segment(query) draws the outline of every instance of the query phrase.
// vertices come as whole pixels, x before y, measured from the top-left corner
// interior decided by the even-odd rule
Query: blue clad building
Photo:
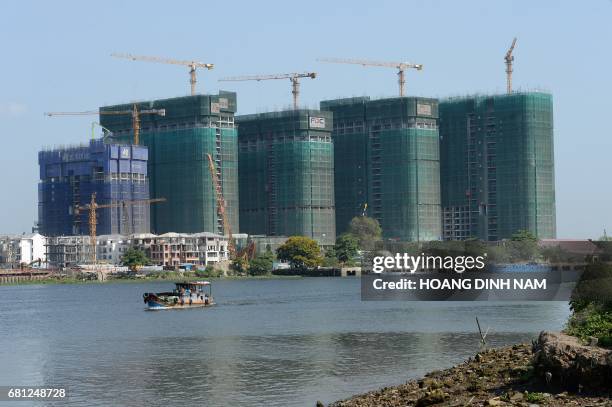
[[[130,203],[126,201],[149,199],[149,185],[147,173],[148,147],[132,145],[107,144],[102,140],[91,140],[89,144],[57,148],[39,152],[40,179],[38,189],[39,198],[38,219],[40,233],[46,236],[73,235],[84,235],[89,233],[88,210],[74,210],[90,202],[92,194],[96,192],[96,201],[99,205],[114,204],[109,208],[101,208],[97,210],[97,234],[125,234],[150,232],[149,204],[144,202]]]

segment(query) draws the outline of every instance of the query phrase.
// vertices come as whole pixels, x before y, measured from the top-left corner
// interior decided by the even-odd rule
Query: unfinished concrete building
[[[403,241],[421,241],[441,239],[440,193],[439,174],[440,170],[437,99],[402,97],[371,100],[368,96],[344,99],[321,101],[321,110],[333,112],[334,124],[333,130],[335,173],[336,226],[338,233],[346,232],[351,218],[362,215],[367,204],[366,214],[378,220],[381,225],[385,238]]]
[[[277,112],[238,116],[239,133],[240,193],[241,198],[240,211],[241,231],[249,234],[273,236],[303,235],[315,239],[322,245],[333,245],[335,240],[334,177],[334,155],[331,137],[332,123],[332,113],[315,110],[300,109]]]
[[[518,92],[509,94],[472,96],[448,99],[440,102],[441,174],[444,240],[459,240],[474,238],[491,241],[509,238],[519,230],[528,230],[541,239],[556,238],[556,228],[554,166],[553,110],[552,95],[540,92]]]
[[[208,166],[207,154],[212,154],[226,204],[226,213],[233,231],[239,231],[238,200],[238,171],[237,132],[234,122],[234,114],[236,110],[236,93],[220,91],[218,95],[197,95],[136,103],[139,109],[165,109],[165,116],[141,115],[140,143],[149,148],[148,170],[150,181],[150,193],[152,197],[168,199],[162,205],[151,205],[151,230],[157,233],[175,232],[190,233],[202,232],[223,233],[223,222],[219,215],[213,184]],[[130,140],[133,134],[132,118],[128,115],[100,115],[100,123],[114,133],[112,137],[125,141]],[[101,110],[132,110],[133,104],[101,107]]]

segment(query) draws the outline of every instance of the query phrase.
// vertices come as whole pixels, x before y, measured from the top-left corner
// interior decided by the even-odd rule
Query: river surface
[[[172,283],[114,283],[102,284],[0,286],[0,386],[62,385],[69,388],[70,400],[62,405],[87,406],[196,406],[313,406],[318,399],[326,403],[385,386],[402,383],[432,370],[449,367],[474,355],[480,345],[475,320],[477,315],[484,329],[489,328],[488,345],[497,346],[531,340],[542,329],[560,330],[569,313],[567,303],[555,302],[512,303],[508,302],[361,302],[359,281],[355,278],[306,278],[300,279],[227,280],[213,283],[213,294],[219,306],[203,309],[144,311],[142,292],[165,291],[173,287]],[[24,402],[16,402],[9,405],[24,406]]]

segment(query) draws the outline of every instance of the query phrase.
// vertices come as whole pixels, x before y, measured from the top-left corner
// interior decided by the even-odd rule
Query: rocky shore
[[[532,406],[536,405],[551,406],[612,406],[612,350],[582,344],[575,338],[555,333],[541,332],[537,342],[482,351],[462,364],[448,369],[429,373],[422,379],[410,381],[402,385],[384,388],[331,404],[330,407],[431,406]]]

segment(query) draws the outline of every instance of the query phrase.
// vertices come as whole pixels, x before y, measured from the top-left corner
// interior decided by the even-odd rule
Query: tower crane
[[[517,39],[515,36],[512,43],[505,56],[506,71],[507,77],[507,92],[508,94],[512,93],[512,80],[513,66],[514,56],[512,55]]]
[[[91,248],[92,264],[96,264],[96,249],[97,227],[97,209],[112,208],[122,207],[124,210],[124,214],[127,206],[144,203],[150,203],[166,202],[165,198],[146,199],[128,200],[123,200],[115,203],[105,204],[98,204],[96,201],[96,192],[92,192],[91,199],[89,204],[75,206],[74,211],[75,216],[79,215],[81,210],[88,210],[88,220],[90,236],[90,244]]]
[[[399,96],[402,97],[405,95],[404,89],[405,83],[405,70],[411,68],[419,71],[423,69],[423,64],[416,64],[405,62],[387,62],[353,59],[331,58],[320,58],[316,61],[330,63],[336,63],[353,64],[365,66],[370,66],[389,67],[398,69],[397,76],[398,74]]]
[[[147,114],[152,114],[161,116],[165,116],[165,109],[151,109],[139,110],[137,104],[133,104],[133,108],[130,110],[119,110],[115,111],[111,110],[89,111],[79,112],[48,112],[44,115],[51,116],[75,116],[98,115],[132,115],[133,135],[133,142],[135,145],[139,145],[140,122],[140,115]]]
[[[308,78],[315,79],[317,75],[315,72],[305,72],[303,73],[287,73],[283,74],[261,75],[256,75],[232,77],[228,77],[219,79],[219,81],[260,81],[264,80],[287,79],[291,81],[292,86],[293,104],[293,108],[296,109],[298,108],[298,102],[300,90],[300,78]]]
[[[223,226],[223,233],[228,235],[228,249],[231,260],[236,256],[236,248],[232,233],[230,224],[225,211],[226,205],[225,200],[223,196],[221,183],[217,174],[214,162],[211,154],[207,154],[208,165],[215,191],[217,204],[218,210],[217,208],[218,213],[221,218]]]
[[[191,60],[179,60],[150,56],[142,56],[120,53],[114,53],[110,55],[119,58],[129,59],[135,61],[142,61],[160,63],[177,65],[181,65],[189,67],[191,90],[191,95],[195,95],[196,85],[197,80],[196,77],[196,68],[205,68],[209,70],[214,69],[214,64],[208,63],[204,63]]]

